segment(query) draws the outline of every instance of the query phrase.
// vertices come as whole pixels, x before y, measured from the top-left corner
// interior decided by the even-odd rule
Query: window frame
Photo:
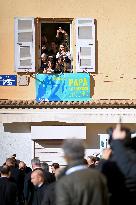
[[[78,30],[78,26],[77,22],[80,20],[92,20],[95,26],[95,20],[92,18],[75,18],[77,19],[71,18],[55,18],[35,17],[15,17],[15,21],[16,19],[23,20],[29,20],[29,19],[33,21],[32,27],[33,35],[33,48],[31,48],[32,50],[32,64],[34,65],[36,65],[31,68],[25,68],[27,69],[22,68],[18,68],[17,60],[21,58],[20,57],[17,46],[15,44],[14,50],[15,58],[14,56],[14,61],[16,72],[24,73],[29,72],[38,73],[38,69],[40,68],[41,60],[41,24],[44,23],[69,23],[70,25],[70,46],[71,60],[71,64],[73,72],[84,72],[83,69],[79,69],[79,65],[78,58],[79,49],[84,45],[88,47],[88,44],[89,40],[86,40],[86,42],[83,40],[77,41]],[[95,52],[96,46],[96,40],[95,36],[96,28],[97,27],[94,27],[94,39],[93,41],[94,45],[93,52],[94,52],[91,59],[93,58],[94,68],[92,69],[88,68],[87,71],[88,72],[93,72],[97,71],[95,70],[96,62],[95,64],[96,58]],[[14,36],[16,44],[17,42],[17,40],[19,31],[17,27],[17,25],[15,22],[14,32]],[[18,56],[15,55],[18,54]],[[74,41],[74,45],[73,43]]]
[[[24,72],[22,73],[31,72],[35,72],[35,26],[34,19],[36,18],[32,17],[15,17],[14,20],[14,59],[15,71],[19,73]],[[20,50],[21,46],[24,47],[22,46],[26,47],[26,46],[30,47],[30,51],[31,57],[30,55],[31,62],[31,66],[32,64],[31,68],[30,66],[27,67],[26,65],[25,68],[23,68],[24,66],[20,66]],[[32,42],[19,42],[18,39],[18,34],[22,32],[22,33],[25,32],[32,32]],[[32,29],[26,29],[22,30],[18,29],[18,21],[20,20],[25,20],[23,21],[31,20],[32,22]],[[27,57],[23,59],[25,60],[29,59],[27,58]]]
[[[41,52],[40,54],[41,50],[41,24],[44,23],[69,23],[70,25],[70,47],[71,61],[72,71],[73,69],[73,42],[72,44],[73,40],[72,38],[73,38],[72,28],[73,20],[75,19],[71,18],[44,18],[40,17],[42,18],[37,18],[38,20],[38,25],[39,23],[38,27],[37,25],[38,29],[36,33],[36,35],[38,35],[39,36],[37,40],[36,40],[38,44],[38,51],[35,52],[38,54],[36,58],[37,66],[36,65],[37,69],[37,73],[38,71],[39,66],[40,68],[40,63],[41,59],[40,61]]]
[[[95,20],[92,18],[77,18],[76,21],[76,72],[84,72],[84,69],[86,73],[87,72],[92,73],[96,71],[95,67],[96,65],[95,60],[96,62],[95,58],[96,58],[95,52],[96,48],[96,37],[95,35],[96,31]],[[79,27],[86,27],[84,26],[88,26],[92,27],[92,39],[79,39],[78,37]],[[80,58],[81,56],[80,49],[84,47],[89,47],[91,48],[91,52],[90,57],[86,55],[87,56],[82,56],[82,58]],[[88,66],[80,66],[80,60],[84,59],[83,60],[85,59],[90,60],[92,59],[93,68],[88,68],[90,67]],[[90,21],[90,24],[89,22],[87,23],[82,23],[84,24],[79,23],[79,21]],[[91,67],[91,65],[89,66]]]

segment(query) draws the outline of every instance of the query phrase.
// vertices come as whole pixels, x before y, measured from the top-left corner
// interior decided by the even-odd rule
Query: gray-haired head
[[[63,150],[66,158],[67,156],[69,159],[74,161],[79,160],[84,158],[85,149],[83,141],[84,140],[78,139],[73,138],[71,139],[64,140],[62,147]]]
[[[49,165],[45,162],[44,161],[41,165],[41,168],[46,171],[49,171]]]
[[[34,158],[31,160],[31,164],[37,166],[41,166],[40,160],[38,158]]]

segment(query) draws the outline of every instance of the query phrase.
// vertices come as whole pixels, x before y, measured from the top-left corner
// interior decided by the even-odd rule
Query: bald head
[[[31,177],[31,182],[32,182],[34,186],[38,186],[44,183],[45,179],[43,170],[41,169],[36,169],[32,172]]]

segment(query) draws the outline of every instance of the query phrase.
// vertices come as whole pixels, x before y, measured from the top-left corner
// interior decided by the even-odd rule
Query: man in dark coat
[[[99,165],[97,167],[98,170],[102,172],[105,176],[107,180],[108,189],[109,193],[109,199],[110,205],[121,205],[119,204],[127,205],[126,199],[126,195],[127,191],[125,185],[125,180],[124,176],[117,165],[114,154],[115,153],[111,154],[111,150],[106,149],[106,150],[103,151],[102,158],[100,161]],[[107,155],[109,154],[110,156]]]
[[[128,173],[128,170],[131,170],[130,165],[128,162],[127,157],[128,155],[129,161],[132,161],[136,163],[136,156],[132,150],[130,149],[131,141],[131,134],[130,130],[124,127],[121,127],[121,125],[117,125],[116,129],[113,130],[110,135],[110,141],[111,149],[105,149],[103,153],[103,159],[100,163],[98,167],[101,172],[105,175],[107,179],[110,196],[110,205],[114,205],[114,204],[118,205],[123,204],[123,205],[127,205],[132,204],[130,205],[136,204],[136,174],[133,178],[131,174],[131,178]],[[113,140],[114,136],[116,136],[116,138],[121,137],[123,141]],[[119,128],[120,132],[119,134],[118,130]],[[133,203],[133,200],[135,200],[135,203]],[[119,126],[120,128],[117,127]]]
[[[131,139],[130,144],[131,145],[126,147],[124,141],[126,141],[127,137],[126,132],[123,131],[120,124],[118,124],[114,130],[112,136],[113,140],[112,142],[112,146],[117,164],[123,174],[125,178],[125,183],[127,191],[127,199],[128,203],[127,204],[135,205],[136,203],[136,145],[136,139]]]
[[[55,189],[55,184],[56,186],[55,182],[53,183],[52,183],[49,185],[48,186],[44,193],[44,198],[43,196],[42,204],[40,205],[56,205]]]
[[[19,164],[19,169],[20,175],[19,180],[19,184],[18,188],[19,194],[18,199],[19,197],[19,205],[24,205],[24,193],[23,192],[24,188],[24,184],[25,176],[30,172],[32,172],[31,168],[26,166],[26,164],[22,161],[20,161]]]
[[[56,188],[56,201],[57,205],[80,205],[78,204],[85,205],[107,205],[108,203],[108,199],[106,183],[104,176],[96,170],[90,169],[84,163],[84,148],[82,140],[74,139],[70,139],[72,140],[66,140],[63,145],[64,155],[66,160],[68,164],[67,168],[65,170],[65,174],[57,181]]]
[[[12,158],[7,158],[6,161],[6,165],[10,167],[11,177],[10,175],[10,180],[16,183],[17,187],[19,186],[20,180],[20,172],[18,168],[18,167],[15,166],[15,160]]]
[[[32,172],[30,172],[25,176],[24,187],[24,196],[26,203],[30,204],[29,203],[30,199],[34,189],[33,183],[32,185],[31,180],[31,176]],[[39,169],[43,170],[45,179],[46,183],[50,184],[51,183],[55,181],[55,177],[49,172],[46,170],[44,170],[41,168],[41,164],[39,159],[37,158],[35,158],[31,160],[32,167],[33,171],[37,169]]]
[[[30,204],[33,205],[41,205],[44,195],[44,194],[46,190],[48,185],[45,181],[44,174],[43,170],[39,169],[37,169],[33,171],[31,175],[31,182],[33,183],[34,187],[33,193],[31,197]]]
[[[21,201],[19,200],[21,200],[20,196],[22,195],[20,187],[24,185],[23,184],[21,173],[19,169],[16,165],[15,163],[15,159],[13,158],[7,158],[6,161],[6,165],[10,167],[10,173],[11,171],[10,180],[11,181],[15,183],[16,183],[18,191],[18,204],[21,205]]]
[[[1,169],[0,187],[0,205],[16,205],[17,191],[17,187],[15,183],[10,181],[9,178],[11,173],[10,172],[10,168],[8,166],[4,165]]]

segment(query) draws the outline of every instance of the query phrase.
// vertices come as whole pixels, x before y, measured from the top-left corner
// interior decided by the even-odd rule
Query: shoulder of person
[[[32,171],[31,171],[25,175],[25,181],[27,181],[31,180],[31,177]]]
[[[0,182],[1,184],[6,183],[8,183],[8,178],[4,177],[0,177]]]
[[[93,179],[96,180],[96,178],[103,177],[103,176],[98,170],[93,168],[94,169],[88,168],[87,169],[81,170],[80,170],[69,175],[68,176],[72,175],[70,176],[73,178],[77,177],[75,176],[79,177],[80,176],[82,178],[87,179],[88,178],[89,180],[90,176],[93,181]]]
[[[30,167],[26,167],[26,174],[29,174],[27,173],[32,172],[32,169]]]
[[[17,191],[17,184],[13,181],[8,180],[8,185],[9,189],[12,189],[12,191]]]

